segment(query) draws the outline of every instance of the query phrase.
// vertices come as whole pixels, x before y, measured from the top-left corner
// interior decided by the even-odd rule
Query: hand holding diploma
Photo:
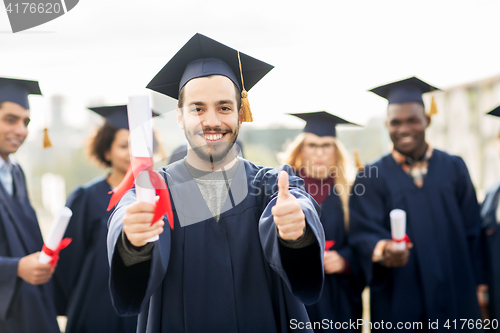
[[[136,202],[128,206],[123,220],[123,230],[127,238],[134,247],[141,247],[147,244],[150,239],[157,237],[163,232],[164,222],[162,218],[153,224],[151,222],[155,213],[155,206],[146,202],[136,201]]]
[[[390,212],[391,228],[391,232],[392,240],[388,241],[384,249],[383,256],[383,265],[387,267],[401,267],[407,264],[410,254],[409,250],[414,246],[406,234],[406,212],[399,209],[395,209]]]
[[[394,249],[402,251],[406,249],[406,243],[410,241],[406,233],[406,211],[399,209],[394,209],[390,212],[391,232],[392,240],[394,243]]]
[[[57,213],[52,224],[49,234],[38,259],[38,262],[44,264],[51,263],[51,268],[53,269],[57,263],[59,256],[59,252],[66,247],[72,242],[70,238],[63,239],[67,226],[72,215],[72,211],[67,207],[62,207]]]
[[[166,184],[163,178],[157,173],[153,171],[153,144],[152,121],[152,113],[147,96],[131,96],[127,107],[130,132],[131,164],[122,182],[112,191],[113,193],[109,203],[108,210],[115,206],[122,197],[132,186],[135,180],[137,200],[142,203],[146,203],[153,207],[153,214],[149,221],[150,227],[162,218],[166,214],[172,230],[174,221],[169,192]],[[150,207],[143,205],[135,205],[132,210],[132,214],[139,212],[150,213]],[[127,231],[124,225],[124,230],[132,244],[136,246],[129,237],[129,233],[137,231],[136,229]],[[146,241],[153,242],[158,239],[158,233]],[[156,199],[156,194],[160,195],[158,201]],[[137,218],[131,222],[138,222]],[[135,243],[142,243],[142,237],[141,240]]]
[[[26,282],[33,285],[39,285],[47,283],[51,278],[54,270],[52,268],[50,263],[43,263],[43,264],[39,262],[40,252],[35,253],[31,254],[24,257],[19,260],[17,272],[17,276],[24,280]]]

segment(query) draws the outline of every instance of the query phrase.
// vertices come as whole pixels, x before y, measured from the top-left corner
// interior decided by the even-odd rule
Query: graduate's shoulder
[[[13,166],[12,172],[15,174],[16,172],[22,176],[23,180],[25,180],[25,175],[24,171],[22,167],[17,161],[14,157],[11,157],[12,166]]]
[[[291,186],[295,186],[295,183],[303,181],[295,175],[294,171],[290,165],[284,165],[277,168],[261,166],[241,157],[238,156],[239,162],[243,164],[247,179],[250,185],[264,186],[268,184],[272,184],[277,183],[277,178],[280,171],[285,170],[291,176]],[[184,160],[180,160],[163,167],[157,171],[167,177],[180,173],[185,169]]]
[[[68,204],[70,204],[76,200],[81,199],[85,197],[95,197],[103,194],[107,194],[111,189],[104,176],[100,176],[82,185],[76,187],[71,193],[68,197]]]
[[[109,187],[109,185],[106,180],[106,177],[104,176],[99,176],[86,183],[83,186],[82,184],[82,188],[87,189],[93,188],[102,187],[106,186]]]
[[[447,164],[451,164],[456,168],[461,171],[466,172],[468,172],[468,170],[465,162],[461,156],[455,155],[449,153],[442,150],[437,149],[433,149],[432,156],[434,158],[445,166]]]
[[[303,183],[303,180],[297,176],[295,171],[290,165],[286,164],[276,168],[272,167],[259,166],[248,160],[241,158],[245,163],[246,171],[248,176],[252,177],[254,182],[259,182],[270,183],[272,184],[277,183],[278,176],[280,172],[284,170],[288,173],[290,181],[290,186],[295,186],[294,183],[299,182]]]
[[[260,173],[264,173],[267,171],[273,169],[257,165],[252,162],[238,156],[239,161],[244,164],[247,175],[256,175]],[[181,169],[185,168],[184,159],[176,161],[160,168],[157,172],[168,174],[172,174],[181,171]]]
[[[104,191],[109,192],[110,188],[110,186],[107,182],[105,176],[99,176],[84,184],[75,188],[75,192],[76,191],[80,190],[88,193],[92,193],[98,191]]]
[[[361,179],[372,178],[376,179],[380,178],[381,174],[383,175],[387,168],[390,163],[394,163],[393,158],[391,154],[384,154],[367,163],[362,170],[357,173],[357,180],[361,178]]]
[[[381,155],[370,161],[364,166],[367,167],[373,167],[375,166],[380,167],[386,164],[389,160],[390,159],[392,159],[392,155],[390,153],[386,153],[386,154]]]
[[[448,160],[456,163],[459,162],[463,163],[463,159],[460,156],[452,154],[440,149],[433,148],[432,155],[433,157],[437,157],[444,160]]]
[[[168,165],[160,167],[157,171],[161,175],[174,173],[179,170],[179,167],[182,167],[184,164],[184,158],[177,160],[174,162],[168,164]]]
[[[487,189],[486,193],[486,197],[492,196],[497,194],[496,193],[500,191],[500,181],[497,181],[491,186]]]
[[[19,170],[24,176],[24,172],[22,167],[13,156],[9,156],[10,159],[12,164],[13,168]]]

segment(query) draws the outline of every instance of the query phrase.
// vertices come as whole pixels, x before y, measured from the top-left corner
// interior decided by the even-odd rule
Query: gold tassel
[[[253,119],[251,110],[250,105],[248,99],[248,92],[245,90],[244,85],[240,56],[239,51],[237,51],[239,64],[241,79],[242,84],[241,101],[243,110],[242,121],[245,122],[253,122]]]
[[[248,94],[246,90],[243,90],[241,93],[242,101],[241,99],[243,110],[243,122],[253,122],[253,119],[251,111],[250,106],[248,99]]]
[[[43,144],[43,148],[48,148],[52,147],[52,144],[48,134],[48,128],[44,128],[44,133]]]
[[[434,96],[432,96],[431,100],[431,104],[430,109],[428,115],[431,117],[436,114],[438,113],[437,108],[437,107]]]
[[[358,151],[359,150],[355,149],[354,148],[353,153],[355,161],[356,168],[358,172],[363,171],[364,167],[362,163],[361,162]]]

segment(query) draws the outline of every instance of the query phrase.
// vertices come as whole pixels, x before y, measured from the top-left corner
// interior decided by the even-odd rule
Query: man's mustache
[[[205,127],[205,128],[195,131],[194,135],[195,134],[203,134],[206,132],[218,133],[225,134],[231,134],[234,132],[230,129],[214,128]]]

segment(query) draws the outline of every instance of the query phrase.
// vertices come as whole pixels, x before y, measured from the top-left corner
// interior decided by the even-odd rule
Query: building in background
[[[451,87],[435,93],[436,101],[439,113],[433,116],[431,125],[428,131],[428,140],[434,147],[462,157],[467,165],[474,185],[478,193],[478,199],[482,201],[485,191],[496,181],[500,180],[500,161],[497,136],[500,130],[500,122],[494,117],[484,115],[489,111],[500,104],[500,74],[489,78]],[[430,101],[428,96],[424,96],[427,98],[426,103]]]

